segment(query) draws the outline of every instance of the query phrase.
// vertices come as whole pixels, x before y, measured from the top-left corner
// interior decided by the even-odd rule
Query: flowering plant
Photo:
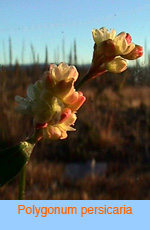
[[[67,137],[67,131],[72,131],[76,130],[72,127],[77,119],[76,111],[81,107],[85,100],[85,98],[82,93],[75,90],[74,84],[78,77],[78,72],[74,66],[69,66],[65,63],[61,63],[57,66],[53,64],[50,65],[50,71],[46,72],[42,80],[38,80],[34,85],[32,84],[28,86],[27,91],[27,97],[25,98],[18,96],[15,98],[19,105],[16,108],[17,111],[23,113],[33,116],[34,126],[36,130],[43,130],[40,134],[39,139],[43,138],[52,140],[63,139]]]
[[[132,39],[130,35],[127,33],[123,32],[119,33],[116,37],[116,31],[111,29],[110,33],[106,28],[102,27],[103,28],[92,30],[93,39],[95,43],[94,45],[94,49],[92,62],[90,68],[88,72],[84,78],[80,83],[80,87],[86,80],[91,79],[101,75],[105,73],[105,72],[120,73],[126,70],[127,68],[127,61],[125,60],[134,60],[142,56],[143,54],[143,48],[140,46],[133,43],[132,44]]]
[[[26,140],[13,147],[0,152],[0,186],[6,183],[20,172],[19,195],[19,199],[23,199],[25,186],[25,168],[36,143],[42,139],[55,140],[68,138],[67,131],[75,131],[74,124],[77,118],[76,114],[79,108],[82,106],[86,99],[82,92],[79,90],[83,84],[89,80],[101,75],[107,72],[120,73],[127,69],[127,60],[134,60],[142,56],[143,52],[143,48],[141,46],[133,44],[131,37],[128,33],[123,32],[117,35],[115,30],[108,31],[105,27],[100,29],[94,29],[92,32],[93,38],[95,42],[92,62],[88,72],[77,85],[75,89],[74,85],[78,78],[78,72],[75,66],[70,66],[62,62],[58,66],[54,64],[50,64],[50,68],[49,71],[45,72],[42,79],[35,82],[35,84],[30,84],[27,89],[27,94],[25,98],[18,96],[14,97],[18,105],[15,110],[33,117],[33,123],[34,131],[33,135]]]

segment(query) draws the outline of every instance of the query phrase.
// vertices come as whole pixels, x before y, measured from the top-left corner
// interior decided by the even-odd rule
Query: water
[[[92,161],[84,163],[70,163],[66,164],[64,172],[64,178],[72,179],[73,180],[85,177],[87,175],[95,176],[96,175],[105,175],[107,170],[107,163],[103,162],[95,162],[93,159]]]

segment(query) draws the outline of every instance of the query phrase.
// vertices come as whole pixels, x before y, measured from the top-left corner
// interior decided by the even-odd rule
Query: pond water
[[[82,178],[86,176],[87,175],[95,176],[96,175],[105,175],[107,170],[107,163],[105,162],[95,162],[95,160],[91,160],[93,161],[88,161],[85,163],[70,163],[66,164],[64,172],[64,178],[73,179],[71,180]]]

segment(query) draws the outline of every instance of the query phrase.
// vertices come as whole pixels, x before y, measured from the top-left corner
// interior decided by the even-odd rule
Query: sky
[[[108,29],[115,29],[118,33],[122,31],[128,32],[132,37],[132,41],[137,44],[141,45],[145,47],[145,40],[148,44],[146,49],[150,49],[150,0],[127,0],[125,1],[113,0],[47,0],[0,0],[0,64],[9,64],[9,38],[11,38],[13,62],[14,64],[17,58],[19,63],[26,64],[32,62],[31,44],[34,48],[36,58],[39,54],[39,61],[42,63],[45,59],[45,47],[47,44],[49,57],[49,62],[54,63],[56,60],[56,54],[59,62],[63,61],[67,62],[69,53],[73,46],[74,41],[76,39],[78,63],[81,64],[91,63],[93,48],[92,29],[98,29],[104,26]],[[64,39],[65,57],[62,54],[62,42]]]

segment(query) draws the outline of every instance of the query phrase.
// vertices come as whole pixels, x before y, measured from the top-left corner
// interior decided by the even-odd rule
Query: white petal
[[[36,80],[35,86],[41,91],[43,87],[43,81],[42,80],[38,80],[37,82]]]
[[[114,43],[116,50],[116,55],[120,55],[123,54],[126,49],[127,49],[128,45],[125,39],[126,35],[126,34],[127,33],[123,32],[121,33],[115,37],[114,42]]]
[[[71,114],[68,118],[69,119],[64,120],[66,121],[64,122],[63,123],[59,125],[63,130],[68,131],[74,131],[76,130],[72,127],[71,126],[72,124],[73,126],[77,118],[75,114]]]
[[[61,62],[58,66],[58,70],[59,68],[61,72],[66,71],[64,72],[69,71],[67,70],[71,67],[69,65],[63,62]]]
[[[135,48],[135,44],[134,43],[130,43],[127,48],[124,52],[123,55],[125,55],[129,53]]]
[[[114,40],[116,35],[116,32],[113,28],[110,33],[110,39]]]
[[[31,104],[31,102],[27,99],[19,96],[15,96],[15,100],[19,105],[24,106],[30,106]]]
[[[39,89],[36,85],[32,84],[30,84],[27,89],[27,95],[29,99],[33,101],[39,98],[40,94],[40,90]]]
[[[53,68],[57,68],[57,65],[55,64],[50,64],[50,72]]]
[[[107,69],[109,72],[116,73],[120,73],[124,71],[125,69],[126,71],[127,65],[127,64],[126,60],[120,57],[117,57],[115,58],[111,61],[107,63]]]
[[[95,29],[93,30],[92,31],[93,39],[97,45],[98,44],[101,43],[103,40],[103,33],[99,30]]]
[[[15,95],[15,101],[19,103],[23,103],[21,102],[25,101],[25,98],[22,97],[17,95],[16,97]]]
[[[70,66],[68,70],[64,75],[64,79],[67,81],[71,79],[75,79],[73,80],[76,81],[78,77],[78,72],[75,66]]]

